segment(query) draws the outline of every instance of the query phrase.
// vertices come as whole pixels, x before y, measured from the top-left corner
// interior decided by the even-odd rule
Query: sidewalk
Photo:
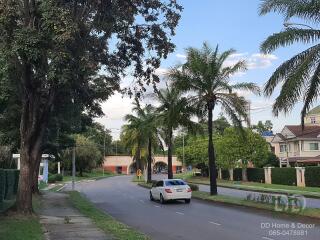
[[[113,239],[112,237],[107,235],[95,226],[91,220],[83,215],[76,209],[70,204],[69,195],[62,193],[48,192],[44,192],[41,204],[41,208],[39,211],[40,218],[40,222],[45,230],[45,235],[46,239],[51,240],[62,240],[60,239],[69,240],[93,240],[91,239],[100,240],[106,240]]]

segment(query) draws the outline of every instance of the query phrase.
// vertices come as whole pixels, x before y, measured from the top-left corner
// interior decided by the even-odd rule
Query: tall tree
[[[281,85],[281,90],[273,106],[273,112],[276,117],[281,112],[287,113],[290,112],[295,104],[303,98],[304,104],[301,111],[301,123],[304,124],[304,117],[312,105],[318,99],[320,87],[320,46],[319,42],[320,36],[320,30],[301,23],[289,23],[290,19],[301,19],[306,22],[313,23],[316,25],[320,23],[320,1],[293,0],[289,1],[281,0],[263,0],[260,9],[260,15],[264,15],[271,12],[279,13],[284,16],[286,28],[282,31],[269,36],[261,45],[261,50],[265,53],[271,53],[280,47],[285,47],[295,43],[316,44],[299,53],[279,66],[266,83],[264,90],[265,95],[270,96],[278,85]]]
[[[236,90],[242,89],[259,93],[259,88],[253,83],[246,83],[230,84],[230,77],[235,73],[246,69],[245,61],[240,61],[231,66],[225,66],[225,62],[229,56],[235,52],[233,49],[220,53],[218,46],[213,50],[205,43],[202,49],[190,48],[187,49],[187,62],[180,68],[173,69],[170,74],[170,78],[174,79],[176,87],[190,94],[189,99],[197,109],[198,116],[202,118],[207,117],[208,135],[208,151],[209,161],[210,183],[210,194],[213,195],[217,194],[216,171],[216,160],[215,151],[213,143],[213,111],[218,104],[237,127],[242,127],[242,120],[248,121],[246,109],[248,104],[246,100],[237,94]]]
[[[172,35],[180,17],[179,13],[182,9],[175,0],[165,1],[158,0],[152,1],[139,0],[134,2],[122,0],[118,1],[78,0],[65,1],[41,0],[0,0],[0,48],[2,80],[16,83],[21,107],[20,134],[21,167],[16,207],[19,213],[28,214],[32,213],[31,177],[40,162],[41,148],[46,128],[50,120],[53,107],[62,104],[72,102],[75,107],[83,108],[93,117],[102,113],[99,103],[109,97],[115,90],[119,89],[119,81],[128,66],[132,68],[137,81],[141,86],[145,82],[155,84],[160,79],[152,73],[159,67],[161,58],[165,58],[174,48],[169,36]],[[147,51],[150,57],[144,57]]]
[[[143,108],[140,105],[139,101],[136,98],[135,106],[132,111],[136,112],[136,116],[131,114],[126,115],[125,120],[128,121],[128,124],[124,126],[123,131],[124,140],[133,150],[135,163],[137,169],[141,169],[143,167],[141,161],[141,154],[143,151],[143,149],[146,149],[147,161],[147,181],[151,183],[151,177],[152,171],[151,167],[152,163],[152,149],[156,147],[159,142],[157,127],[157,121],[156,123],[157,116],[152,105],[148,105]]]
[[[186,127],[195,131],[196,125],[191,119],[194,114],[194,109],[190,105],[187,98],[182,96],[182,92],[176,88],[168,85],[167,84],[166,88],[160,90],[156,92],[156,97],[160,105],[157,109],[158,114],[159,112],[158,119],[159,123],[163,130],[165,142],[168,148],[167,154],[168,158],[168,179],[172,179],[173,177],[172,161],[173,147],[173,132],[180,126]]]

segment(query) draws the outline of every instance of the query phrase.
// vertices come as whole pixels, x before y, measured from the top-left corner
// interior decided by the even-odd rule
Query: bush
[[[63,176],[60,174],[56,174],[50,175],[49,173],[48,179],[48,183],[54,183],[58,181],[63,181]]]
[[[306,186],[311,187],[320,187],[320,167],[310,166],[309,167],[305,167],[305,180]]]
[[[235,168],[233,171],[233,180],[236,181],[241,181],[242,179],[242,168]]]
[[[199,190],[199,186],[195,184],[188,183],[188,185],[191,189],[193,191],[198,191]]]
[[[4,200],[5,190],[5,173],[3,169],[0,169],[0,203]]]
[[[221,175],[222,179],[227,180],[229,180],[230,177],[229,172],[228,170],[223,169],[221,170],[222,176]]]
[[[296,169],[294,168],[272,168],[271,172],[272,184],[276,184],[289,185],[296,185]]]
[[[248,167],[247,172],[248,181],[255,182],[264,183],[265,181],[264,169],[262,168],[249,168]]]

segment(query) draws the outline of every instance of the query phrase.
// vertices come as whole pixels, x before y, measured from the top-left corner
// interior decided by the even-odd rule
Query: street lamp
[[[289,22],[284,22],[283,25],[285,28],[289,28],[291,26],[301,26],[306,27],[313,30],[315,29],[310,26],[306,24],[295,23]]]

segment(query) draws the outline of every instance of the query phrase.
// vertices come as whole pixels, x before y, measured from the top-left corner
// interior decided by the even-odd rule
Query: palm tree
[[[320,24],[320,1],[290,0],[291,1],[277,0],[264,0],[260,7],[260,15],[264,15],[270,12],[277,12],[284,15],[286,28],[282,31],[269,36],[261,45],[261,50],[265,53],[271,53],[278,48],[287,46],[297,42],[308,44],[315,43],[314,45],[281,64],[272,75],[265,85],[264,92],[269,97],[280,83],[282,86],[279,96],[277,97],[273,106],[273,112],[276,117],[281,112],[287,113],[291,111],[296,102],[302,99],[304,100],[304,105],[301,111],[301,119],[302,127],[304,124],[304,117],[312,105],[317,100],[320,89],[320,46],[319,42],[320,38],[320,30],[316,29],[304,24],[294,23],[287,22],[292,18],[300,18],[307,22],[311,22],[316,24]]]
[[[213,142],[213,111],[218,104],[226,115],[231,119],[235,126],[242,127],[242,120],[248,121],[247,110],[248,103],[245,99],[237,94],[234,90],[247,90],[259,93],[259,88],[253,83],[248,83],[230,84],[230,77],[238,71],[246,70],[246,66],[244,61],[240,61],[231,66],[226,66],[225,60],[236,51],[232,49],[219,54],[218,45],[213,51],[205,42],[202,49],[190,48],[187,49],[187,62],[180,67],[176,68],[171,71],[170,76],[174,81],[175,86],[182,90],[190,95],[189,100],[196,107],[198,115],[202,119],[207,117],[208,137],[209,137],[208,144],[209,168],[210,178],[210,191],[211,195],[217,195],[216,172],[216,160]]]
[[[124,125],[123,132],[123,139],[126,145],[131,147],[133,151],[134,159],[136,163],[136,169],[142,169],[141,158],[142,152],[146,152],[142,150],[147,148],[147,181],[151,183],[151,176],[152,152],[152,148],[155,148],[158,141],[156,123],[156,115],[152,106],[148,105],[143,108],[140,105],[138,100],[136,98],[135,105],[132,111],[136,112],[137,116],[131,114],[125,115],[125,120],[128,121],[128,124]]]
[[[168,147],[167,155],[168,157],[168,179],[172,179],[173,177],[172,163],[173,141],[173,132],[180,126],[186,127],[192,130],[196,130],[196,124],[190,120],[194,113],[193,109],[188,103],[187,98],[182,96],[182,92],[177,89],[170,86],[166,85],[167,88],[156,91],[156,97],[160,105],[157,109],[158,115],[157,120],[162,128],[164,134],[164,138],[165,142]]]

